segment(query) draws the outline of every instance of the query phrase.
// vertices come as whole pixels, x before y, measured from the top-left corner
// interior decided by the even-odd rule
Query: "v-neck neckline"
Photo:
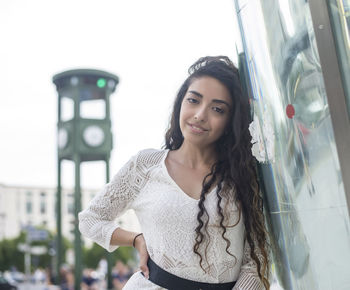
[[[172,184],[174,186],[185,196],[191,200],[197,202],[199,202],[200,199],[196,199],[192,197],[183,190],[171,176],[169,173],[168,169],[165,162],[166,158],[167,158],[170,151],[170,149],[166,149],[165,152],[164,156],[162,160],[161,164],[166,175],[169,180]],[[206,194],[208,196],[210,195],[216,190],[217,186],[215,186],[211,191]]]

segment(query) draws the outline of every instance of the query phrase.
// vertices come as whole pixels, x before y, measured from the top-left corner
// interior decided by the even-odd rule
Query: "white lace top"
[[[248,246],[244,247],[244,227],[243,218],[239,219],[239,211],[233,202],[229,203],[229,210],[231,214],[227,223],[231,225],[238,223],[235,227],[228,227],[225,236],[230,240],[231,244],[228,250],[234,257],[228,254],[225,249],[227,245],[222,236],[222,230],[218,223],[219,216],[216,211],[217,203],[215,188],[206,196],[205,206],[209,215],[208,231],[211,239],[204,239],[199,250],[203,258],[205,257],[204,249],[207,244],[207,263],[202,264],[207,273],[202,270],[199,264],[200,257],[193,252],[197,222],[198,201],[185,194],[170,176],[165,165],[165,159],[169,150],[159,150],[150,149],[141,151],[129,160],[116,175],[90,203],[88,207],[79,214],[79,227],[82,234],[91,239],[109,251],[114,251],[118,247],[110,245],[110,240],[113,232],[118,226],[114,220],[128,209],[133,209],[138,217],[150,257],[158,265],[165,270],[180,277],[201,282],[218,283],[237,281],[234,289],[264,289],[257,274],[255,262],[251,259]],[[163,289],[146,279],[139,271],[134,274],[123,289]]]

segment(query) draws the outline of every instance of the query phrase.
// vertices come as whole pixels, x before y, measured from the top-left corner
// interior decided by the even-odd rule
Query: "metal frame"
[[[347,110],[346,97],[344,91],[337,57],[335,44],[332,32],[326,0],[308,0],[314,29],[314,31],[324,79],[325,88],[327,95],[329,108],[339,160],[344,188],[347,201],[349,215],[350,213],[350,124],[349,115]]]

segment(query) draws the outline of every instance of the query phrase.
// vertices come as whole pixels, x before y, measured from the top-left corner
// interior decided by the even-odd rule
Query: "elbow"
[[[118,246],[114,246],[110,244],[111,238],[114,231],[117,227],[113,221],[107,221],[102,219],[95,216],[88,209],[83,211],[78,214],[78,226],[79,230],[84,237],[89,239],[98,244],[105,249],[110,252],[114,251]]]

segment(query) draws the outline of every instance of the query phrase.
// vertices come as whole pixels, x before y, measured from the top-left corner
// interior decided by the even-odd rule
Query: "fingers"
[[[147,266],[148,265],[140,265],[140,268],[146,279],[149,279],[149,270]]]
[[[149,256],[146,245],[143,235],[140,235],[138,239],[136,239],[135,244],[135,248],[138,250],[140,259],[140,268],[142,272],[146,279],[149,279],[149,270],[147,264],[147,263]]]
[[[143,273],[145,277],[145,278],[149,279],[149,270],[147,265],[148,257],[149,257],[148,254],[146,255],[142,255],[144,256],[140,257],[140,268]]]

